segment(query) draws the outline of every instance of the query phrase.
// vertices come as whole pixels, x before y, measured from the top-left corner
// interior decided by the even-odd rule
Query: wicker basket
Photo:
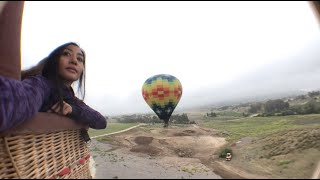
[[[15,178],[32,179],[39,178],[72,179],[91,179],[91,176],[89,166],[89,149],[86,143],[80,138],[80,129],[81,127],[68,118],[47,113],[40,113],[35,118],[23,124],[16,128],[2,134],[0,141],[0,178]]]

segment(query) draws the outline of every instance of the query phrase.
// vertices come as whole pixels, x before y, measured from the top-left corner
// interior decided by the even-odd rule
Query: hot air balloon
[[[182,95],[182,86],[179,80],[175,77],[171,75],[165,74],[161,74],[150,77],[146,80],[142,87],[142,94],[144,99],[151,108],[157,115],[160,119],[164,121],[164,127],[168,127],[168,122]]]

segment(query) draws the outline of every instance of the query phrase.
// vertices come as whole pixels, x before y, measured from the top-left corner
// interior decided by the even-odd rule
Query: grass
[[[233,117],[231,116],[236,117],[242,117],[243,115],[243,114],[239,112],[229,111],[224,111],[220,112],[216,112],[217,116],[230,116]]]
[[[139,124],[140,123],[108,123],[108,125],[106,129],[100,130],[89,129],[89,133],[88,131],[90,137],[106,134],[115,132],[119,131],[135,126]]]
[[[277,164],[280,166],[286,165],[292,162],[295,162],[292,160],[282,160]]]
[[[308,123],[308,119],[309,120],[314,122],[314,119],[320,119],[320,114],[314,114],[310,115],[296,115],[288,116],[266,117],[252,117],[228,119],[213,119],[215,118],[210,119],[206,118],[203,126],[206,127],[228,132],[229,135],[225,138],[229,141],[235,141],[240,139],[243,137],[258,137],[263,136],[284,130],[309,127],[320,127],[320,123]],[[301,124],[295,123],[299,120],[300,121],[304,121],[307,123]]]

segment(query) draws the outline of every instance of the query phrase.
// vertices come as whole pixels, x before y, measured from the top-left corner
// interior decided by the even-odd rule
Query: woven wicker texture
[[[31,134],[20,135],[12,135],[2,136],[0,140],[0,179],[7,178],[52,178],[67,179],[71,178],[80,179],[86,179],[91,178],[89,167],[88,156],[89,152],[87,144],[80,138],[80,130],[67,130],[58,132],[43,134],[39,134],[35,135]],[[67,166],[71,172],[60,176],[57,175]],[[82,158],[82,164],[78,161]]]

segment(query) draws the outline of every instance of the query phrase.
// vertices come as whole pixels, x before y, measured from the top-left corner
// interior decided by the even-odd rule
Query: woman
[[[105,118],[98,112],[88,106],[74,95],[74,92],[71,86],[74,82],[78,81],[78,90],[84,89],[82,94],[84,99],[85,93],[85,53],[77,44],[71,42],[60,46],[53,51],[48,57],[44,59],[36,66],[28,70],[22,72],[22,81],[20,81],[0,76],[0,132],[11,128],[34,116],[38,111],[43,112],[50,112],[65,115],[78,122],[94,129],[102,129],[106,128],[107,123]]]
[[[78,122],[95,129],[102,129],[106,128],[106,119],[98,112],[89,107],[82,101],[75,96],[72,86],[72,84],[78,81],[78,91],[82,91],[82,97],[84,100],[85,92],[85,52],[75,43],[71,42],[62,45],[55,49],[48,57],[44,59],[36,66],[28,70],[22,72],[22,80],[24,80],[34,76],[39,76],[40,72],[42,76],[49,80],[53,86],[53,90],[48,99],[45,100],[39,112],[50,112],[68,116]]]

